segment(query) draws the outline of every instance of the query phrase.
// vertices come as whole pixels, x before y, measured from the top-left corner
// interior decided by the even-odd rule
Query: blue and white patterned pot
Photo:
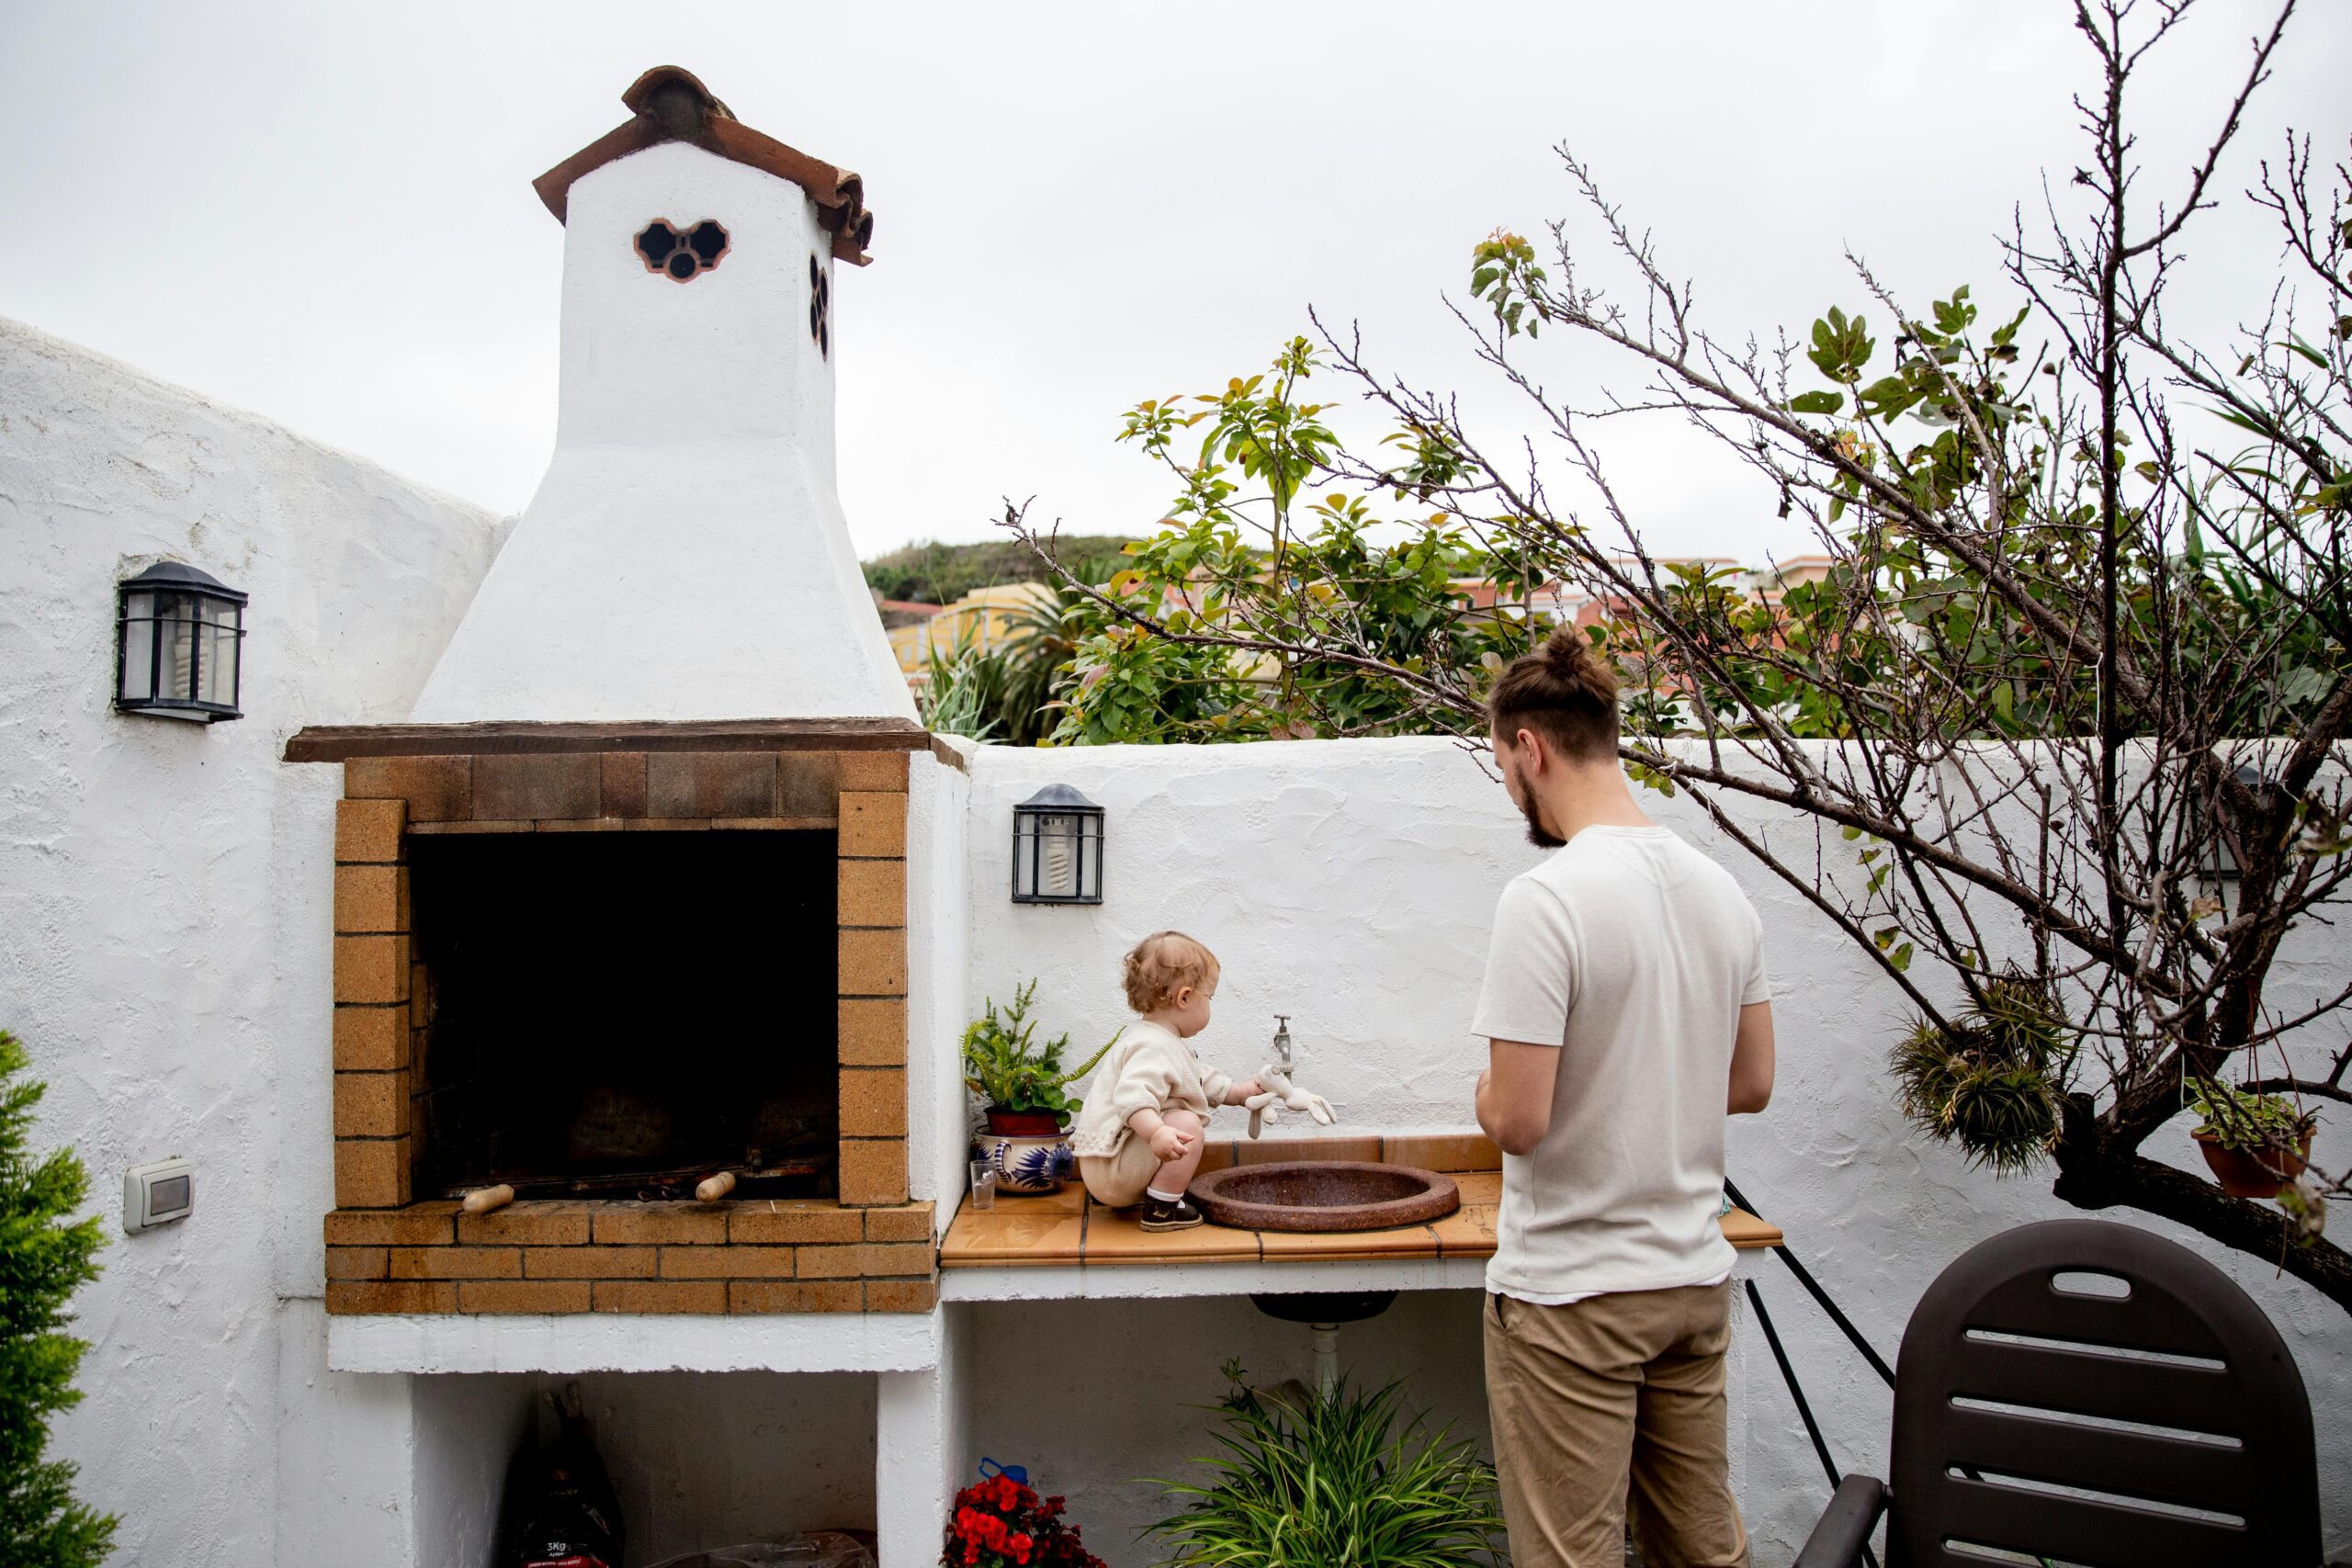
[[[1057,1191],[1074,1168],[1076,1160],[1069,1151],[1068,1134],[1024,1135],[981,1133],[975,1145],[975,1157],[996,1170],[999,1191],[1013,1194],[1043,1194]]]

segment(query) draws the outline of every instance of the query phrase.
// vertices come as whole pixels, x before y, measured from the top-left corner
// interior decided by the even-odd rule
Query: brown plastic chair
[[[2209,1263],[2177,1245],[2122,1224],[2064,1219],[2025,1225],[1965,1252],[1933,1282],[1909,1321],[1897,1359],[1890,1484],[1859,1474],[1844,1478],[1795,1568],[1844,1568],[1856,1562],[1882,1511],[1888,1517],[1887,1568],[1986,1568],[1997,1551],[2100,1568],[2317,1568],[2322,1556],[2314,1438],[2305,1386],[2280,1336],[2250,1297]]]

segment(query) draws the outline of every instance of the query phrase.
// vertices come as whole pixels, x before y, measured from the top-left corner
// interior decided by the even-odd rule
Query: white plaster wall
[[[337,1562],[394,1564],[413,1562],[416,1517],[412,1480],[416,1438],[409,1378],[334,1372],[326,1365],[326,1319],[322,1300],[282,1298],[278,1304],[275,1486],[257,1495],[256,1505],[275,1507],[276,1562],[289,1565]]]
[[[406,1387],[412,1404],[414,1460],[396,1473],[407,1483],[412,1509],[409,1561],[418,1565],[445,1564],[451,1568],[494,1568],[492,1552],[509,1465],[526,1436],[539,1428],[543,1401],[540,1381],[529,1375],[375,1377],[366,1381]],[[306,1499],[297,1494],[285,1500],[289,1511],[304,1507]],[[290,1568],[300,1561],[281,1553],[281,1564]]]
[[[593,1373],[576,1381],[628,1529],[627,1568],[701,1549],[749,1541],[786,1540],[796,1532],[831,1528],[873,1529],[876,1508],[876,1379],[853,1373]],[[455,1561],[420,1556],[419,1564]]]
[[[968,1013],[1035,975],[1046,1025],[1090,1049],[1127,1017],[1117,986],[1119,958],[1138,936],[1166,925],[1191,931],[1218,953],[1224,967],[1215,1021],[1197,1043],[1206,1058],[1240,1074],[1260,1066],[1277,1010],[1291,1013],[1302,1082],[1332,1100],[1347,1132],[1472,1128],[1471,1092],[1486,1047],[1468,1034],[1494,900],[1507,879],[1539,858],[1499,784],[1450,741],[1411,739],[1037,751],[980,746],[972,757]],[[2018,1223],[2079,1213],[2049,1196],[2047,1179],[1995,1180],[1914,1133],[1896,1111],[1882,1064],[1904,1017],[1899,995],[1812,910],[1681,801],[1643,795],[1643,806],[1729,867],[1763,913],[1775,989],[1781,1077],[1771,1110],[1731,1125],[1730,1174],[1891,1361],[1912,1304],[1939,1270],[1972,1244]],[[2333,1549],[2352,1544],[2352,1324],[2313,1292],[2162,1221],[2118,1210],[2107,1216],[2177,1239],[2222,1266],[2262,1303],[2294,1349],[2313,1399]],[[1745,1503],[1761,1563],[1792,1558],[1827,1490],[1769,1354],[1745,1357],[1735,1393],[1750,1422]],[[1883,1473],[1889,1401],[1883,1388],[1782,1269],[1766,1267],[1759,1284],[1842,1465]],[[1105,903],[1093,908],[1013,906],[1006,894],[1012,806],[1051,781],[1070,783],[1107,808]],[[1136,1328],[1115,1315],[1074,1318],[1064,1334],[1019,1328],[1028,1306],[987,1308],[978,1341],[983,1362],[1011,1353],[1008,1337],[1085,1359],[1134,1343]],[[2311,928],[2280,960],[2276,996],[2331,995],[2352,955],[2352,935]],[[2184,1117],[2149,1153],[2199,1170]],[[1086,1463],[1096,1485],[1114,1472],[1039,1431],[1033,1450]],[[1214,1377],[1213,1346],[1185,1341],[1191,1376]],[[1811,836],[1809,826],[1758,810],[1755,830]],[[2338,1116],[2323,1124],[2322,1143],[2352,1131]],[[1217,1134],[1240,1136],[1246,1122],[1228,1111]]]
[[[809,338],[809,256],[831,271],[830,242],[800,186],[683,143],[666,143],[606,164],[575,183],[567,202],[559,443],[546,477],[412,714],[418,721],[690,719],[892,716],[913,719],[916,712],[861,575],[833,479],[833,364]],[[646,271],[633,237],[656,217],[684,227],[711,217],[729,228],[732,246],[716,267],[684,284]]]
[[[0,1023],[23,1036],[49,1089],[38,1135],[74,1145],[92,1169],[92,1209],[109,1217],[104,1276],[77,1297],[85,1401],[56,1426],[55,1451],[82,1464],[81,1495],[122,1517],[119,1562],[269,1562],[281,1518],[290,1544],[378,1540],[389,1506],[350,1462],[404,1443],[405,1404],[356,1380],[326,1378],[311,1310],[278,1301],[319,1292],[319,1216],[329,1205],[330,840],[336,770],[279,763],[284,739],[304,723],[392,720],[404,713],[494,549],[499,523],[487,513],[15,323],[0,321]],[[187,559],[249,594],[243,720],[208,727],[112,713],[114,582],[164,555]],[[174,1153],[195,1160],[196,1213],[187,1222],[132,1238],[117,1228],[122,1168]],[[313,1509],[280,1509],[280,1476],[320,1492]],[[314,1445],[280,1468],[281,1431]]]
[[[908,859],[909,976],[909,1152],[910,1195],[935,1201],[941,1228],[952,1218],[964,1182],[967,1121],[958,1056],[967,955],[969,781],[963,772],[926,751],[910,757]],[[934,1367],[878,1375],[876,1432],[878,1548],[885,1563],[929,1562],[969,1443],[972,1348],[967,1321],[952,1314],[940,1323]]]
[[[968,1117],[958,1055],[965,1018],[968,949],[970,782],[966,773],[924,751],[910,757],[908,860],[910,1183],[913,1198],[934,1200],[943,1230],[960,1197],[967,1178]]]
[[[1145,1527],[1180,1510],[1158,1482],[1203,1482],[1206,1473],[1195,1461],[1213,1453],[1222,1414],[1212,1409],[1229,1389],[1218,1369],[1237,1358],[1254,1386],[1314,1380],[1309,1327],[1266,1317],[1245,1297],[1146,1301],[956,1303],[948,1314],[968,1320],[976,1352],[969,1374],[972,1438],[959,1485],[974,1480],[978,1456],[1026,1466],[1041,1493],[1064,1495],[1088,1547],[1113,1568],[1137,1568],[1164,1560],[1165,1550],[1137,1537]],[[1490,1455],[1482,1380],[1478,1292],[1407,1292],[1383,1315],[1340,1329],[1340,1364],[1351,1382],[1375,1387],[1394,1378],[1408,1380],[1408,1405]],[[1786,1560],[1759,1553],[1759,1564]]]
[[[1410,740],[1193,747],[1111,747],[1047,750],[977,747],[972,767],[969,1014],[1035,976],[1046,1032],[1069,1031],[1080,1060],[1130,1018],[1119,987],[1121,958],[1142,935],[1169,926],[1190,931],[1216,951],[1223,966],[1213,1023],[1194,1043],[1205,1059],[1242,1077],[1264,1064],[1278,1012],[1290,1014],[1298,1081],[1330,1099],[1342,1122],[1333,1132],[1459,1126],[1485,1047],[1465,1033],[1495,897],[1507,880],[1537,860],[1498,784],[1487,784],[1471,756],[1447,742]],[[1106,809],[1104,902],[1096,908],[1014,905],[1009,896],[1012,805],[1057,780],[1072,784]],[[1241,1134],[1247,1116],[1228,1110],[1219,1117],[1216,1135]],[[1312,1124],[1291,1120],[1278,1128],[1284,1136],[1313,1135]]]

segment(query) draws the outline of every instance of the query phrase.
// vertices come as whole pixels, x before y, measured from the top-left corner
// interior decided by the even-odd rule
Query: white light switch
[[[176,1156],[166,1159],[130,1168],[124,1176],[124,1224],[128,1233],[135,1234],[186,1218],[192,1209],[192,1163]]]

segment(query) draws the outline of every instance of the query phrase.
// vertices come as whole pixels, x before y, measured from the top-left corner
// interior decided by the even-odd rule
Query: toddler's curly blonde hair
[[[1221,972],[1217,958],[1203,943],[1184,933],[1171,930],[1158,931],[1143,939],[1124,959],[1122,981],[1126,1001],[1135,1011],[1147,1014],[1168,1001],[1182,987],[1200,987]]]

